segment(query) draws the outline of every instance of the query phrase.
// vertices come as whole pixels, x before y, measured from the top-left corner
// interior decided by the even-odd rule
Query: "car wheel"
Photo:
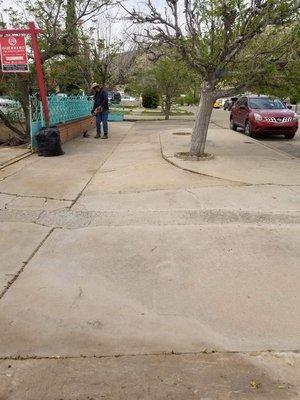
[[[295,137],[295,133],[287,133],[289,134],[285,134],[285,139],[293,139]]]
[[[245,125],[244,132],[247,136],[252,137],[252,131],[251,126],[249,122],[250,121],[246,121]]]
[[[237,131],[237,125],[234,123],[233,118],[230,118],[230,129],[236,131]]]

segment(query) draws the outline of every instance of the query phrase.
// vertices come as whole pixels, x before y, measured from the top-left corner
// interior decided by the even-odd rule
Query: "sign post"
[[[1,49],[0,52],[1,56],[2,72],[9,73],[29,72],[25,40],[24,35],[30,35],[35,63],[36,69],[38,87],[42,103],[45,123],[48,128],[50,123],[46,87],[43,74],[40,51],[37,37],[38,33],[43,33],[42,29],[36,28],[35,23],[31,20],[27,29],[0,29],[0,45]]]

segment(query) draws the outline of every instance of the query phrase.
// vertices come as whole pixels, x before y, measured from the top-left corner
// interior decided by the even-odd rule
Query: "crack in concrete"
[[[34,256],[39,250],[55,229],[56,228],[51,228],[44,238],[35,249],[31,254],[26,261],[22,263],[22,266],[13,277],[7,284],[0,294],[0,300],[2,299],[11,287],[16,281],[22,273],[23,272],[25,268]]]
[[[58,198],[46,196],[42,196],[27,194],[17,194],[15,193],[3,192],[1,190],[0,194],[6,195],[8,196],[12,196],[16,198],[34,198],[46,200],[52,200],[66,202],[71,202],[75,200],[73,199]]]
[[[191,190],[193,189],[185,189],[186,192],[192,195],[192,198],[193,196],[196,201],[197,199],[197,203],[198,202],[202,200],[197,196],[198,195]]]
[[[199,351],[192,352],[164,351],[149,353],[131,353],[109,354],[100,354],[86,355],[82,354],[78,355],[59,355],[47,356],[29,355],[23,356],[19,355],[11,356],[0,357],[0,361],[12,360],[13,361],[40,360],[55,360],[84,359],[121,358],[132,357],[172,356],[205,355],[240,355],[244,355],[256,357],[261,356],[267,355],[280,356],[295,356],[300,353],[300,349],[278,350],[267,349],[250,351],[228,350],[208,349],[204,348]]]
[[[15,197],[14,197],[10,199],[6,202],[5,203],[3,208],[4,210],[8,210],[8,208],[6,207],[10,206],[8,205],[14,201]]]

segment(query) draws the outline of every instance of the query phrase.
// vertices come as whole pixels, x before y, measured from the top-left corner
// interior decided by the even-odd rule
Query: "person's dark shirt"
[[[97,107],[101,107],[105,110],[107,110],[109,109],[108,100],[108,95],[107,91],[103,88],[102,88],[94,94],[94,103],[92,111],[92,114],[96,109]]]

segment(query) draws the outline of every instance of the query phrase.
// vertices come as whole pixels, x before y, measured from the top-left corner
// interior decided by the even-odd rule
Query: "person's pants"
[[[101,124],[102,122],[104,135],[107,135],[108,133],[108,110],[105,110],[100,113],[96,115],[96,126],[97,134],[100,135],[101,135]]]

